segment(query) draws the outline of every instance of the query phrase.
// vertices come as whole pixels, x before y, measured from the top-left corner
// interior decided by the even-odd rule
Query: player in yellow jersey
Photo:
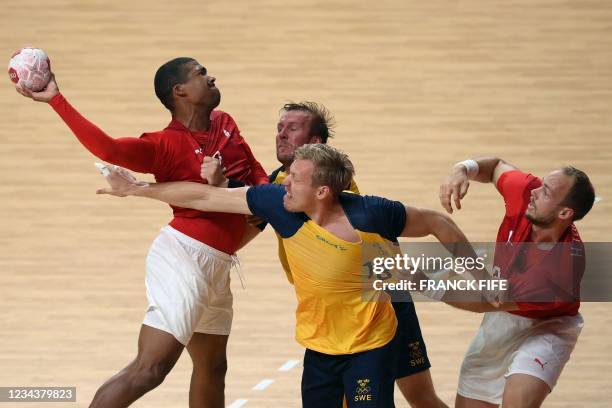
[[[413,302],[393,302],[398,324],[398,347],[396,381],[400,390],[412,408],[442,408],[446,406],[436,395],[429,368],[430,363]],[[312,102],[301,102],[299,103],[288,103],[283,106],[277,126],[276,145],[277,159],[281,165],[269,175],[270,183],[283,184],[294,158],[294,153],[297,148],[309,143],[327,143],[329,137],[333,137],[333,117],[323,105]],[[211,185],[225,185],[227,181],[221,172],[219,162],[207,161],[207,165],[203,166],[202,178],[207,179]],[[287,260],[286,253],[281,236],[277,232],[278,242],[278,257],[290,283],[294,282]],[[265,227],[266,223],[259,223],[256,227],[248,226],[241,246],[243,246],[257,235]],[[353,178],[346,190],[356,194],[360,193],[356,183]]]
[[[398,236],[409,237],[433,235],[442,242],[467,242],[466,238],[450,218],[438,212],[406,206],[399,202],[373,196],[362,196],[342,192],[355,174],[348,156],[324,144],[309,144],[299,148],[283,186],[272,184],[248,188],[225,189],[189,182],[153,184],[140,183],[124,170],[111,168],[107,179],[112,187],[101,189],[97,192],[121,196],[132,195],[153,198],[186,208],[257,215],[272,225],[282,238],[293,279],[298,302],[296,314],[296,340],[306,348],[302,384],[302,401],[305,408],[338,408],[345,394],[349,407],[378,408],[394,407],[393,394],[396,366],[397,341],[395,312],[386,294],[377,291],[378,301],[366,302],[362,301],[361,250],[366,244],[396,242]]]

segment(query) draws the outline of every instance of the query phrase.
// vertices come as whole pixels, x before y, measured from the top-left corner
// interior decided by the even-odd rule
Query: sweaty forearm
[[[149,198],[165,202],[175,206],[209,212],[220,212],[246,214],[250,214],[246,201],[246,190],[249,188],[239,188],[233,189],[219,188],[204,184],[191,182],[169,182],[165,183],[154,183],[144,186],[132,186],[125,194],[129,195]]]
[[[125,194],[129,195],[149,198],[165,202],[169,204],[185,208],[191,208],[203,211],[214,211],[209,208],[210,196],[210,191],[213,187],[204,184],[191,182],[168,182],[166,183],[151,183],[145,186],[132,186]]]
[[[451,218],[441,213],[437,218],[433,227],[433,234],[445,247],[454,257],[470,258],[475,260],[478,256],[466,236]],[[489,279],[489,276],[485,269],[473,269],[471,272],[475,279]]]
[[[439,212],[435,212],[435,216],[431,217],[430,224],[431,232],[438,240],[441,243],[455,256],[461,256],[461,253],[456,253],[460,248],[471,247],[467,238],[465,235],[451,218]]]

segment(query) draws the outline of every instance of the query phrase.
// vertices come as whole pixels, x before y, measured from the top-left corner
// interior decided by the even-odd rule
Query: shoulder
[[[174,132],[170,129],[165,129],[163,130],[151,132],[146,132],[141,134],[140,139],[145,140],[152,142],[158,143],[164,139],[169,133]]]
[[[394,241],[401,233],[405,225],[406,219],[406,212],[405,207],[401,202],[392,200],[378,196],[362,196],[351,193],[341,193],[341,201],[352,224],[361,231],[378,233],[386,239]]]
[[[236,123],[232,116],[226,112],[221,110],[214,110],[211,114],[211,121],[218,123],[225,126],[236,126]]]
[[[250,187],[247,191],[247,201],[252,213],[256,215],[266,207],[274,207],[278,208],[283,206],[283,198],[285,194],[285,189],[283,185],[269,184],[262,184],[260,185]]]
[[[271,224],[281,237],[287,238],[296,233],[303,224],[305,220],[303,213],[294,213],[287,211],[284,207],[284,203],[283,198],[285,194],[285,189],[283,185],[269,184],[250,187],[247,192],[247,203],[252,214],[257,215],[265,221]]]

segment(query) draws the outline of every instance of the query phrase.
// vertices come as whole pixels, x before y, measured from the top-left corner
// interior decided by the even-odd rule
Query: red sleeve
[[[524,173],[518,170],[514,170],[503,173],[497,181],[497,188],[504,199],[506,207],[506,215],[514,215],[522,211],[529,202],[532,190],[541,186],[541,180],[531,174]]]
[[[148,140],[136,138],[124,138],[114,139],[85,118],[64,98],[62,94],[59,93],[53,97],[49,103],[71,130],[84,147],[101,160],[141,173],[151,173],[156,159],[156,145]]]

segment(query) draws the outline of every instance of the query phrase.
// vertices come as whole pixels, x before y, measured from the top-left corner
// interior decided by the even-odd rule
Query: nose
[[[286,140],[287,138],[287,134],[284,127],[282,127],[278,130],[277,135],[277,137],[282,140]]]
[[[216,80],[216,78],[212,76],[209,76],[209,82],[210,84],[214,84]]]

